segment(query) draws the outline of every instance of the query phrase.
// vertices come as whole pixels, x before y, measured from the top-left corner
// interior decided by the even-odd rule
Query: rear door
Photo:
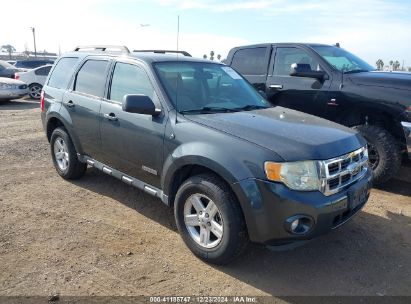
[[[154,88],[152,79],[150,79],[148,74],[143,66],[136,63],[124,61],[125,62],[116,62],[111,73],[111,80],[109,86],[109,91],[101,106],[101,132],[102,150],[104,151],[103,162],[110,166],[131,176],[139,179],[156,187],[160,187],[160,177],[163,161],[163,141],[165,128],[166,118],[164,111],[158,117],[154,117],[147,115],[132,113],[127,113],[122,110],[122,104],[124,96],[128,94],[142,94],[150,97],[156,105],[157,108],[161,109],[161,104]]]
[[[276,47],[271,60],[274,64],[270,66],[269,75],[267,79],[267,83],[266,92],[269,100],[274,104],[290,108],[319,116],[324,116],[326,110],[325,106],[328,96],[328,92],[331,82],[331,73],[327,72],[327,80],[319,80],[314,78],[290,76],[291,65],[295,63],[308,64],[311,66],[311,70],[324,70],[323,66],[314,54],[308,50],[294,45],[285,45]]]
[[[76,74],[70,90],[63,96],[63,105],[69,113],[74,131],[78,139],[81,146],[81,153],[85,154],[97,159],[100,157],[100,143],[99,116],[102,99],[104,92],[110,63],[109,59],[89,57],[81,66]]]
[[[256,89],[260,91],[264,91],[266,82],[268,63],[270,56],[271,50],[271,46],[257,46],[253,47],[242,48],[238,50],[233,54],[233,58],[230,66],[234,69],[247,79]]]

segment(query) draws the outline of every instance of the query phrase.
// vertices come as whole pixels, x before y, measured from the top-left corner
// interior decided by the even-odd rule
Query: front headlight
[[[309,191],[318,190],[320,186],[320,183],[318,175],[317,166],[315,161],[301,161],[297,162],[281,163],[269,162],[265,162],[264,166],[266,175],[269,180],[283,183],[291,189],[295,190],[304,191]]]

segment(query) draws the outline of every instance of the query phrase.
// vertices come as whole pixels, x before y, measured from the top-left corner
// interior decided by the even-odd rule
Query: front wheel
[[[174,207],[175,217],[178,229],[185,243],[194,254],[205,261],[215,264],[225,264],[230,262],[242,253],[249,242],[243,215],[235,197],[230,188],[220,179],[213,175],[205,174],[191,177],[182,184],[177,193]]]
[[[372,169],[374,177],[373,184],[377,185],[381,185],[393,177],[399,170],[401,163],[401,155],[399,147],[394,137],[386,130],[380,126],[370,125],[362,125],[354,127],[367,141],[367,143],[369,158],[369,162]]]

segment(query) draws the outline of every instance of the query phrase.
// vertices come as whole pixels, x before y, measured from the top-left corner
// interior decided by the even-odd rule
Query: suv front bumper
[[[411,158],[411,122],[401,122],[401,124],[403,128],[405,136],[407,148],[408,156],[410,160]]]
[[[324,234],[340,226],[346,222],[363,207],[368,199],[372,181],[372,174],[370,169],[366,173],[362,178],[343,190],[331,196],[326,196],[322,193],[318,191],[304,192],[291,190],[282,184],[256,179],[248,179],[234,184],[233,189],[239,199],[247,225],[249,236],[252,241],[269,245],[281,245],[297,241],[308,240],[320,235]],[[302,215],[312,219],[312,227],[306,234],[292,234],[287,227],[287,219]],[[365,201],[356,206],[350,206],[351,202],[349,198],[350,194],[353,190],[365,187],[367,192]]]

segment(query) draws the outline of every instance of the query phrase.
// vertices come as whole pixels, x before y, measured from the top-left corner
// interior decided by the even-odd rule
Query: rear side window
[[[267,70],[266,55],[267,47],[260,47],[258,48],[251,48],[243,49],[239,50],[234,54],[231,66],[240,73],[244,75],[265,75]]]
[[[105,60],[87,60],[83,65],[77,74],[74,90],[78,92],[84,93],[90,95],[101,97],[103,96],[106,79],[106,75],[107,69],[109,62]]]
[[[56,88],[67,88],[68,85],[77,65],[77,63],[79,59],[75,57],[64,57],[59,60],[56,65],[49,79],[48,84],[50,86]]]
[[[122,102],[124,96],[128,94],[141,94],[145,95],[149,97],[153,100],[157,99],[154,89],[147,75],[143,69],[137,66],[129,64],[121,63],[117,63],[114,70],[111,87],[110,94],[110,99],[115,101]]]
[[[40,68],[36,70],[35,69],[35,74],[39,76],[47,76],[49,74],[51,67],[52,66],[48,66],[46,67]]]

